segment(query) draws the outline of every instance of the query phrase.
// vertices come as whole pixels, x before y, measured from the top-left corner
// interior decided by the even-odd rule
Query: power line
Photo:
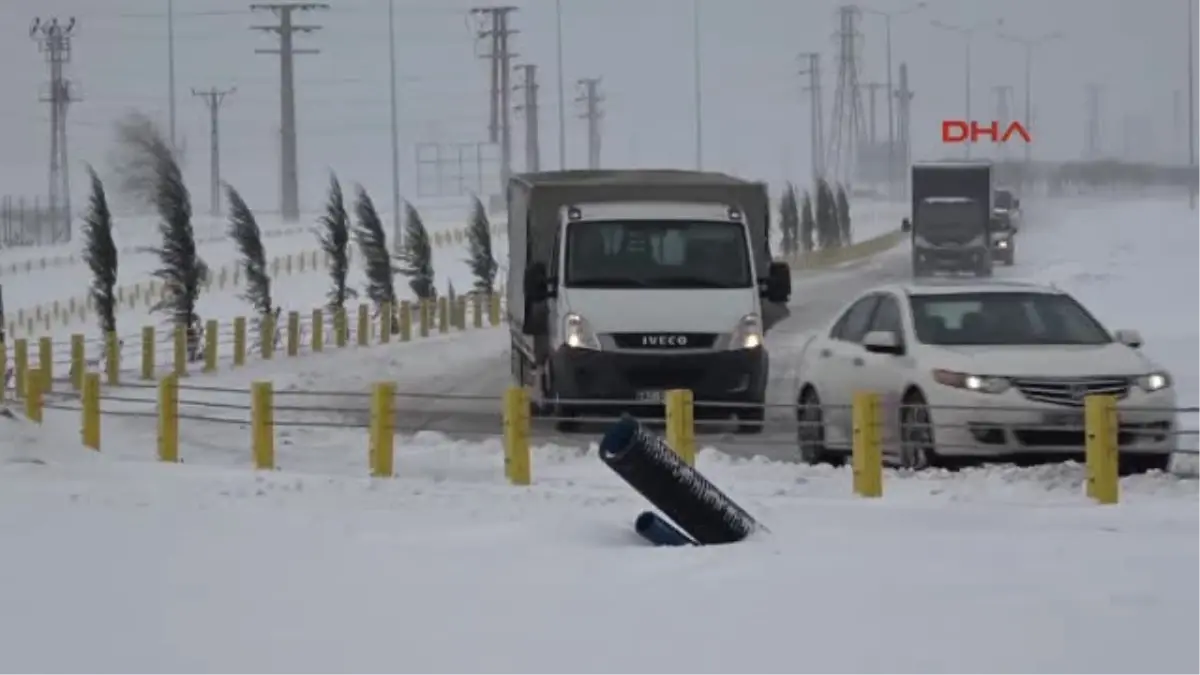
[[[279,19],[279,25],[255,25],[251,29],[278,34],[280,42],[279,49],[256,49],[255,54],[276,54],[280,56],[280,90],[281,112],[280,136],[281,186],[281,212],[284,221],[294,221],[299,219],[299,197],[297,153],[294,65],[294,56],[300,54],[317,54],[320,50],[294,48],[294,33],[309,33],[321,29],[319,25],[295,24],[293,13],[329,8],[329,4],[310,2],[291,3],[258,3],[249,5],[252,11],[272,11]]]
[[[221,212],[220,203],[220,142],[219,111],[226,97],[236,92],[236,86],[227,90],[221,90],[214,87],[207,90],[200,90],[192,89],[192,95],[203,99],[210,116],[210,213],[214,216],[219,216]]]

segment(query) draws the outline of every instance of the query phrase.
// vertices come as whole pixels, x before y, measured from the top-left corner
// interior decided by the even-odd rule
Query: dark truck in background
[[[1008,266],[1013,266],[1015,259],[1016,234],[1019,230],[1020,218],[1020,201],[1010,189],[1004,188],[997,188],[994,193],[993,204],[992,230],[991,235],[993,258],[1002,264]]]
[[[903,229],[909,231],[912,239],[912,268],[914,277],[928,276],[939,272],[968,273],[982,277],[991,276],[993,267],[992,240],[993,214],[993,175],[991,163],[977,162],[932,162],[914,164],[911,172],[912,202],[912,218],[903,223]]]

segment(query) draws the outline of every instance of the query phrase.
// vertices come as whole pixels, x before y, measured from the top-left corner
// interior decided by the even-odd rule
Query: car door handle
[[[864,360],[860,357],[855,357],[852,361],[853,365],[856,366],[863,366],[864,364]]]

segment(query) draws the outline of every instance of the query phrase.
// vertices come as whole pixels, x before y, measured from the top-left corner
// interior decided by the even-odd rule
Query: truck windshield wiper
[[[670,276],[666,277],[655,277],[649,281],[655,286],[676,287],[689,287],[714,288],[727,289],[736,287],[728,283],[696,276]]]
[[[648,285],[642,280],[629,277],[586,277],[571,280],[566,284],[570,287],[589,288],[642,288]]]

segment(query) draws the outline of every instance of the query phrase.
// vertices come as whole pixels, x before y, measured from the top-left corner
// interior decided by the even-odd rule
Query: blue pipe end
[[[656,546],[686,546],[695,545],[694,541],[671,523],[654,512],[644,511],[635,520],[634,526],[637,534]]]
[[[640,426],[637,420],[626,414],[606,430],[599,443],[599,452],[602,457],[617,458],[634,448],[634,440]]]

